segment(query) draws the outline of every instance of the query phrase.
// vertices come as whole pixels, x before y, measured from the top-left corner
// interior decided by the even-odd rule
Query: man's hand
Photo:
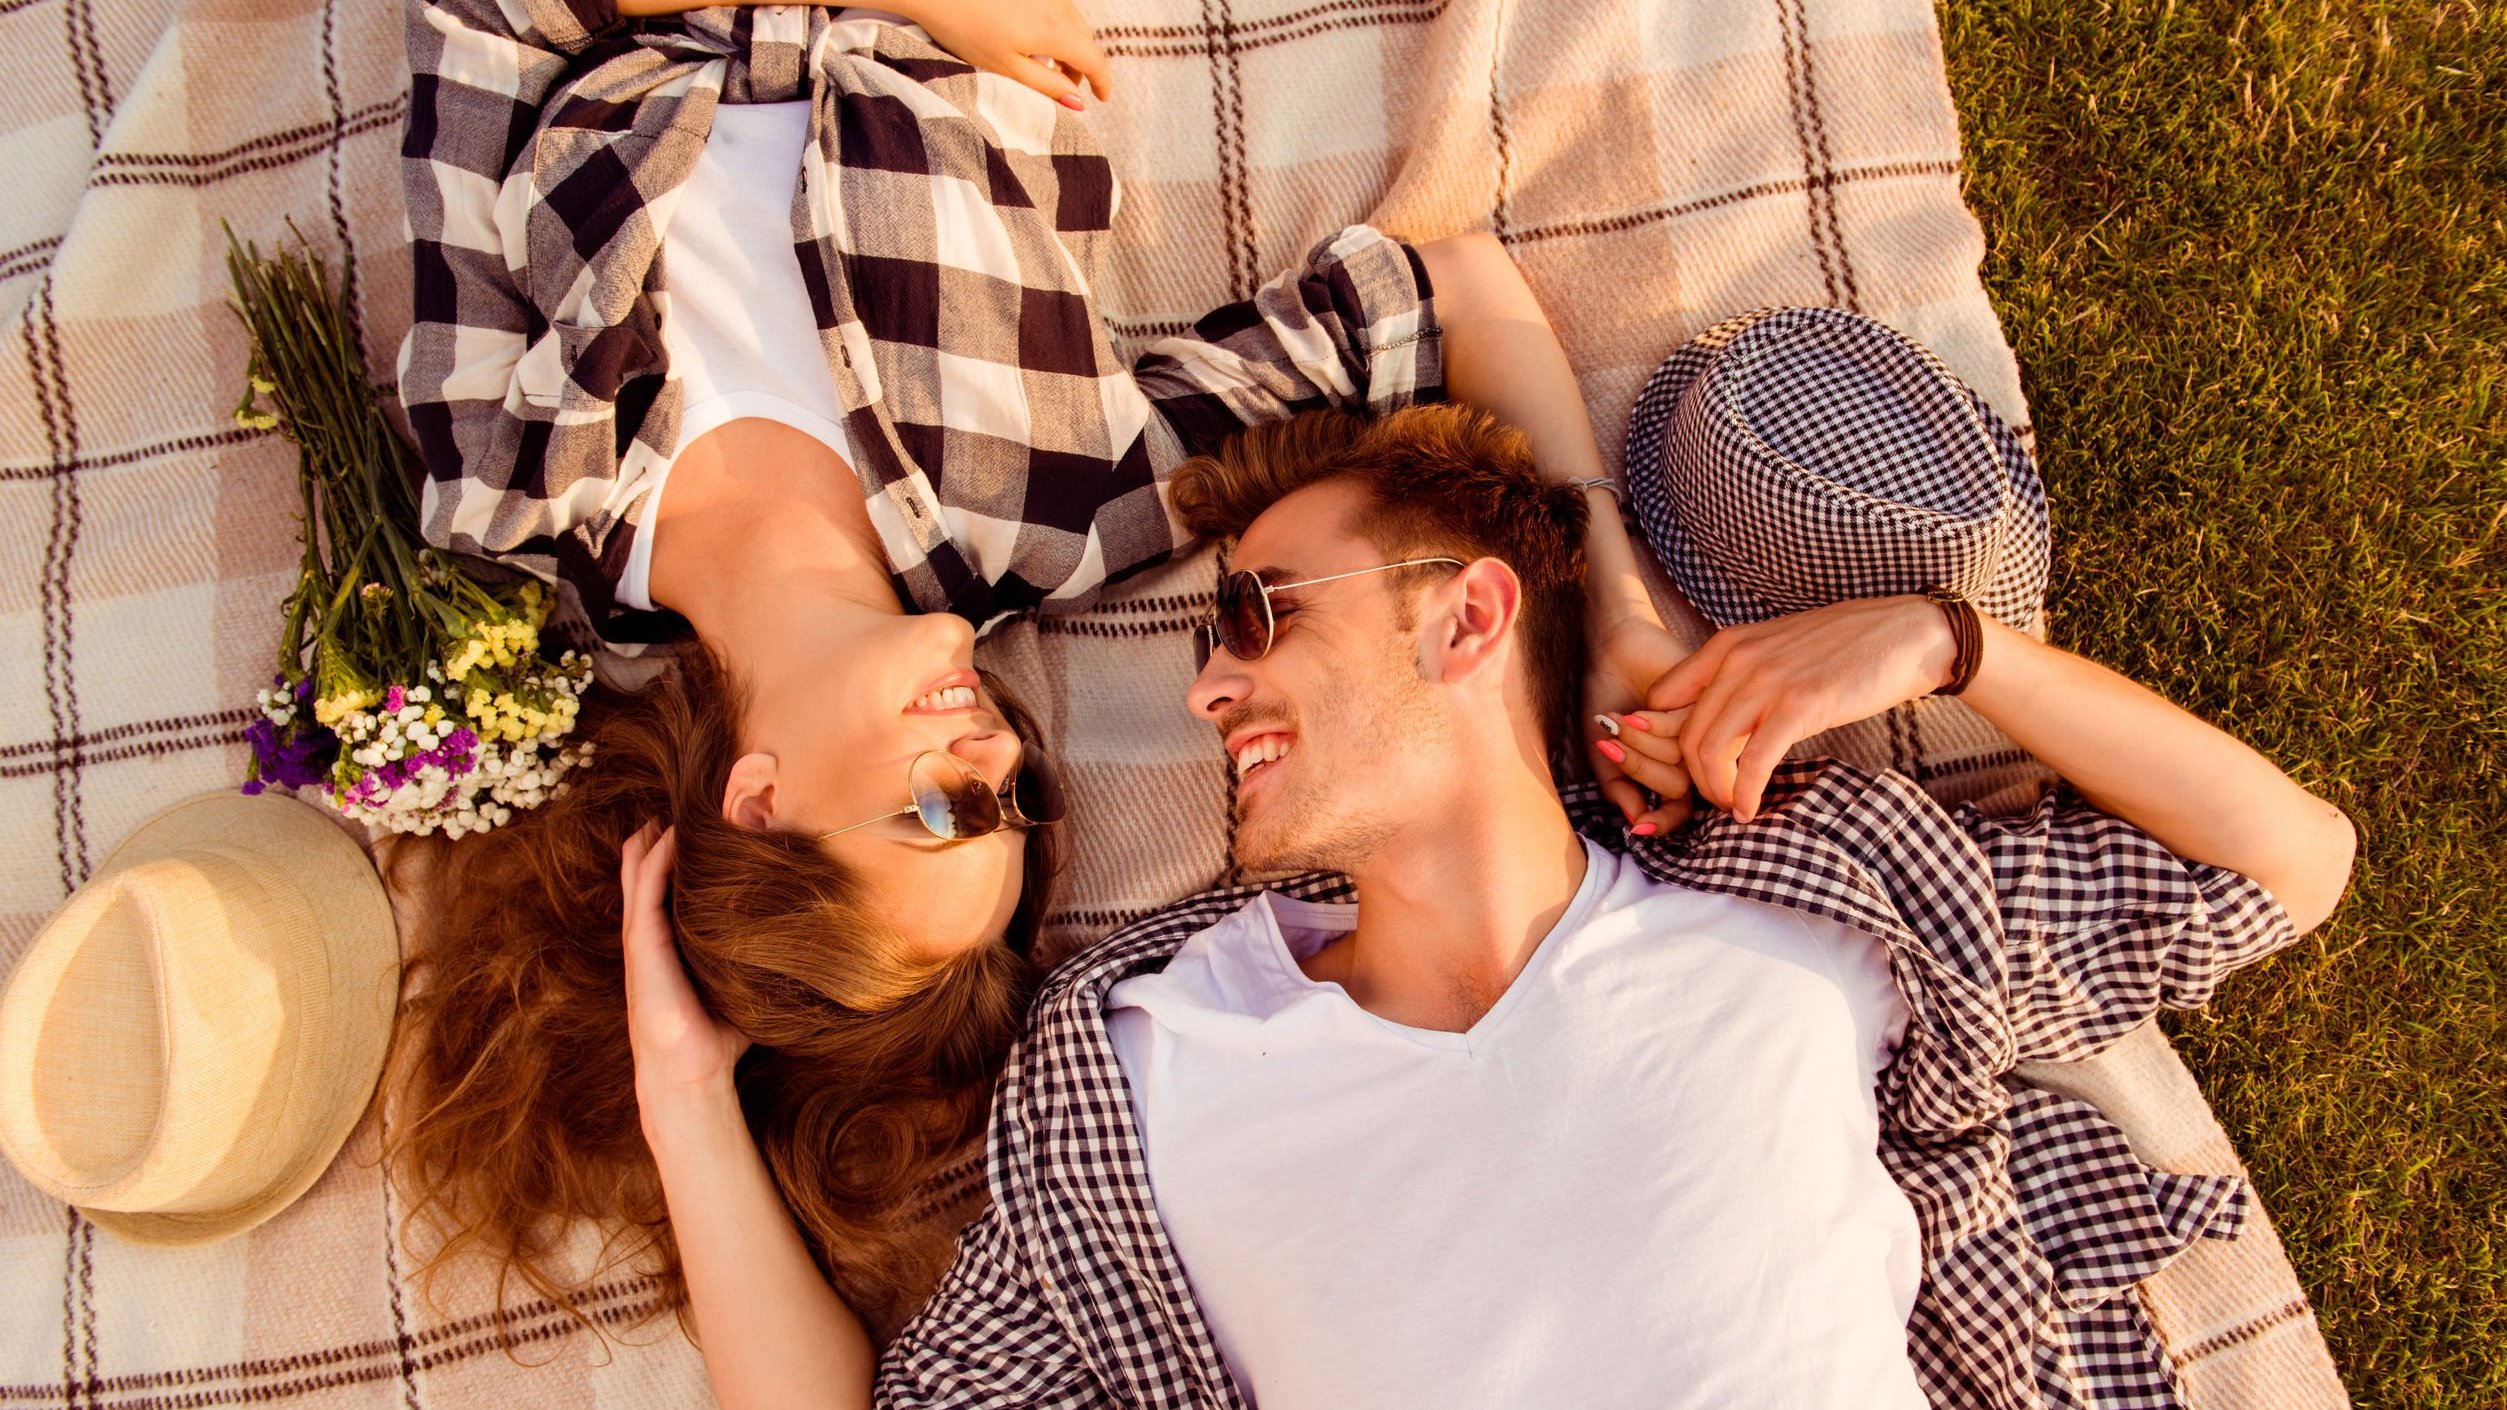
[[[1645,702],[1646,690],[1682,658],[1678,644],[1658,621],[1631,616],[1593,630],[1588,637],[1581,726],[1591,766],[1606,798],[1619,808],[1633,832],[1644,837],[1669,832],[1686,822],[1691,812],[1691,784],[1672,735],[1622,731],[1616,735],[1597,721],[1603,716],[1620,723]],[[1648,790],[1660,800],[1649,807]]]
[[[1078,80],[1084,79],[1099,101],[1111,98],[1108,62],[1073,0],[907,0],[886,7],[919,23],[937,43],[976,67],[1005,75],[1073,109],[1080,108]]]
[[[623,845],[621,867],[626,1004],[639,1104],[648,1136],[666,1108],[685,1102],[718,1101],[731,1096],[733,1071],[750,1040],[707,1012],[682,966],[672,934],[666,902],[676,835],[649,823]]]
[[[1653,713],[1627,723],[1652,737],[1677,736],[1679,756],[1700,794],[1744,822],[1753,818],[1772,770],[1794,744],[1822,731],[1861,720],[1933,691],[1950,677],[1956,645],[1943,610],[1919,595],[1848,600],[1789,616],[1724,629],[1654,682],[1646,697]]]

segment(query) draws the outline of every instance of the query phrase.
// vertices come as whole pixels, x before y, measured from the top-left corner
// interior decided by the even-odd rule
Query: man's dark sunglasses
[[[1222,649],[1243,662],[1257,660],[1269,651],[1274,641],[1275,619],[1269,595],[1275,591],[1300,588],[1404,568],[1433,565],[1465,567],[1464,561],[1446,557],[1428,557],[1381,565],[1298,581],[1266,584],[1255,572],[1238,571],[1225,574],[1218,580],[1214,612],[1195,635],[1197,671],[1207,666],[1213,650]]]

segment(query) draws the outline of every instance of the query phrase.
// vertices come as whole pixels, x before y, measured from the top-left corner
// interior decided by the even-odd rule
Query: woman
[[[427,460],[430,537],[547,576],[619,660],[678,639],[677,670],[588,724],[596,755],[565,798],[453,853],[403,1028],[396,1154],[419,1211],[555,1297],[577,1286],[549,1242],[569,1216],[621,1219],[675,1291],[672,1225],[642,1130],[621,1000],[619,849],[648,818],[670,823],[677,933],[702,1002],[750,1048],[736,1069],[740,1119],[815,1262],[876,1331],[899,1325],[936,1276],[964,1206],[916,1207],[933,1169],[970,1146],[1033,978],[1026,956],[1049,867],[1038,827],[1054,808],[1013,709],[973,673],[974,625],[1011,610],[1083,606],[1098,586],[1185,543],[1161,491],[1168,471],[1244,424],[1324,403],[1379,411],[1450,393],[1522,426],[1550,474],[1598,478],[1602,466],[1562,353],[1509,259],[1485,236],[1410,246],[1357,226],[1270,285],[1127,367],[1114,357],[1089,297],[1116,190],[1077,119],[1079,79],[1106,97],[1105,62],[1068,0],[922,0],[897,7],[922,31],[819,9],[707,10],[629,24],[594,0],[419,0],[412,7],[413,108],[407,148],[418,318],[403,354],[402,392]],[[1596,708],[1621,708],[1676,655],[1646,602],[1615,514],[1595,515]]]

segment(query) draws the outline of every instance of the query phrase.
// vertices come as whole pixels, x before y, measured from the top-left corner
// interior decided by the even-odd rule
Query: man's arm
[[[2180,857],[2241,873],[2271,891],[2301,935],[2327,918],[2345,890],[2357,846],[2349,819],[2242,742],[2112,671],[1985,619],[1981,663],[1963,699],[2076,788],[2094,807],[2133,824]],[[1648,699],[1655,712],[1630,717],[1631,770],[1681,763],[1706,799],[1746,820],[1754,811],[1771,770],[1793,743],[1930,692],[1950,678],[1956,648],[1943,611],[1921,597],[1859,599],[1720,632],[1656,683]]]

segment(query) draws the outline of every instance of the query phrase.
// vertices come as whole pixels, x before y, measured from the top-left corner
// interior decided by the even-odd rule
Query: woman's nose
[[[998,790],[1015,773],[1022,755],[1022,746],[1017,734],[1005,728],[985,728],[959,736],[948,744],[949,752],[974,766]]]
[[[915,630],[929,634],[933,653],[952,660],[970,659],[976,634],[975,627],[964,618],[950,612],[929,612],[910,615],[909,619]]]

